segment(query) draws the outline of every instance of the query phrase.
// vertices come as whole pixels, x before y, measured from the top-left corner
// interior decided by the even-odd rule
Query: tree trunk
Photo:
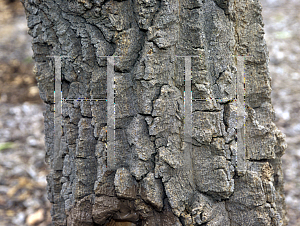
[[[29,33],[33,38],[34,58],[36,62],[35,71],[41,97],[46,104],[45,121],[46,159],[52,170],[48,177],[48,198],[53,205],[51,213],[54,225],[146,225],[150,226],[209,225],[286,225],[281,158],[286,147],[284,136],[274,125],[274,111],[271,104],[271,80],[268,69],[268,52],[263,36],[262,8],[259,0],[117,0],[22,0],[27,16]]]

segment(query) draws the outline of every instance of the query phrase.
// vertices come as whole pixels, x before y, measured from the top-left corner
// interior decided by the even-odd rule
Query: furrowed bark
[[[281,158],[286,148],[284,135],[274,125],[274,112],[271,102],[271,80],[268,69],[268,53],[263,34],[262,8],[259,0],[194,0],[127,0],[123,1],[103,0],[22,0],[27,16],[29,33],[33,38],[32,45],[36,64],[35,71],[41,97],[46,104],[45,121],[46,159],[52,170],[48,177],[48,198],[53,205],[51,213],[54,225],[158,225],[169,226],[178,225],[286,225]],[[59,96],[56,85],[60,81],[57,77],[59,68],[61,73],[62,116],[58,107]]]

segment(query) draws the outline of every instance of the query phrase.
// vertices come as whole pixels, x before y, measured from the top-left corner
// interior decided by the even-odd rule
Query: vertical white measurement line
[[[191,64],[191,58],[194,57],[202,57],[198,55],[182,56],[175,55],[177,56],[175,57],[184,57],[185,61],[185,79],[184,106],[184,126],[183,130],[184,134],[183,151],[184,159],[184,165],[183,169],[188,177],[191,186],[193,187],[195,186],[193,176],[193,172],[192,153],[193,149],[192,142],[192,91],[191,89],[192,85]]]
[[[245,145],[245,118],[246,114],[245,109],[245,98],[244,81],[244,56],[237,56],[237,77],[236,82],[237,82],[236,86],[237,90],[237,98],[236,102],[237,110],[237,154],[236,158],[237,170],[238,175],[242,175],[245,173],[246,169],[246,165],[245,163],[246,159],[245,154],[246,150]]]
[[[110,56],[108,57],[107,58],[107,168],[111,169],[112,171],[115,167],[115,119],[114,98],[114,56]]]
[[[184,104],[184,140],[186,147],[184,155],[187,160],[190,160],[190,156],[192,143],[192,105],[191,84],[191,57],[189,56],[185,56],[185,83]],[[185,161],[188,162],[190,161]]]
[[[55,105],[54,116],[54,131],[55,135],[54,136],[54,164],[53,169],[56,170],[61,170],[62,168],[62,160],[63,159],[59,160],[60,144],[61,144],[62,130],[61,120],[62,110],[62,103],[61,98],[62,100],[61,85],[61,56],[53,56],[55,63],[55,82],[54,101]]]
[[[184,103],[184,159],[185,165],[183,170],[185,170],[187,175],[189,179],[190,185],[194,186],[193,174],[192,169],[192,160],[191,156],[192,152],[192,102],[191,77],[192,79],[191,70],[191,56],[185,56],[185,82]]]

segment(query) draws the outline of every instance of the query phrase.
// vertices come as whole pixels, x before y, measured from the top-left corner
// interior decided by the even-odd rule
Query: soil
[[[51,224],[50,210],[51,206],[46,196],[46,175],[50,172],[44,161],[45,152],[43,116],[44,106],[40,98],[35,78],[32,72],[33,66],[31,43],[31,39],[27,32],[27,26],[24,11],[20,2],[12,0],[0,0],[0,142],[0,226],[29,225],[47,226]],[[300,4],[299,0],[261,0],[263,8],[263,15],[265,26],[265,38],[268,46],[270,58],[269,69],[272,80],[272,100],[276,114],[276,124],[286,135],[288,147],[282,159],[285,184],[286,207],[289,220],[289,226],[295,226],[300,225],[300,87]]]

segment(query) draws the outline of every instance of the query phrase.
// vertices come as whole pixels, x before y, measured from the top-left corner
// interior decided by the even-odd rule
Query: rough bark
[[[194,225],[286,225],[281,158],[286,147],[283,134],[275,127],[270,95],[271,91],[268,67],[268,52],[263,36],[262,9],[259,0],[118,0],[22,0],[27,15],[29,34],[34,38],[32,43],[36,65],[35,70],[41,97],[46,104],[45,123],[46,159],[52,170],[48,177],[48,198],[53,205],[51,213],[54,225],[161,225],[165,226]],[[77,99],[107,99],[107,59],[101,56],[122,56],[114,58],[115,90],[115,169],[107,168],[107,107],[105,101],[62,101],[62,134],[59,150],[54,149],[54,60],[48,56],[64,56],[61,67],[62,97]],[[186,152],[187,145],[184,141],[184,106],[185,72],[184,58],[175,56],[200,56],[191,58],[193,98],[203,100],[193,101],[192,110],[192,148],[190,153]],[[237,56],[247,56],[244,61],[245,87],[245,107],[238,105],[235,82],[238,64]],[[245,127],[239,123],[238,117],[245,118]],[[244,140],[244,147],[237,145],[240,139]],[[244,127],[244,137],[239,135]]]

